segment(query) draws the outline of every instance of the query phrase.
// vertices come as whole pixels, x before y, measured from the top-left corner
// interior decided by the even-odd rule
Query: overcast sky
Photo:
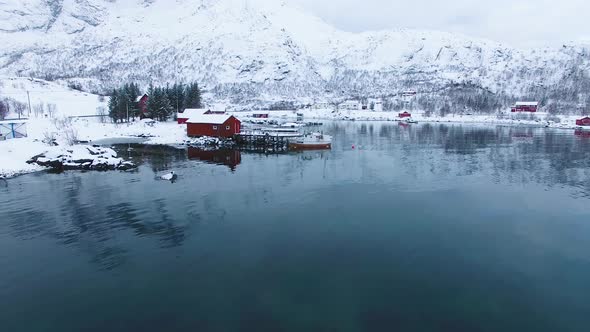
[[[305,8],[321,17],[326,21],[341,29],[353,32],[400,27],[430,29],[461,33],[473,36],[491,39],[515,46],[530,47],[548,45],[552,46],[571,41],[590,40],[590,0],[490,0],[486,1],[466,0],[408,0],[404,1],[394,0],[288,0]]]

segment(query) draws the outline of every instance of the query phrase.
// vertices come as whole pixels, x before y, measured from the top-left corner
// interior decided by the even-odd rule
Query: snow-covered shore
[[[208,146],[221,144],[217,138],[188,138],[186,134],[186,126],[177,124],[173,121],[162,123],[147,121],[138,121],[127,124],[100,123],[96,118],[79,118],[71,121],[71,130],[79,141],[83,144],[91,144],[105,140],[112,140],[134,138],[143,138],[142,144],[158,145],[184,146],[189,145]],[[38,165],[27,163],[32,157],[43,154],[55,155],[63,154],[64,147],[68,147],[68,142],[62,130],[55,127],[54,121],[47,119],[31,119],[27,127],[28,137],[19,139],[0,141],[0,175],[7,178],[47,169]],[[53,138],[57,146],[53,146],[48,143],[47,137]]]
[[[181,146],[191,145],[208,146],[217,145],[221,142],[214,138],[205,138],[193,139],[186,137],[186,125],[179,125],[172,121],[163,123],[148,121],[139,121],[121,124],[101,123],[95,118],[77,118],[70,121],[70,131],[74,133],[78,141],[89,144],[106,139],[112,140],[134,138],[144,138],[143,144]],[[0,141],[0,176],[10,177],[45,169],[40,166],[26,163],[34,156],[45,153],[58,151],[68,144],[62,128],[56,127],[55,121],[48,119],[31,119],[28,125],[28,138]],[[519,119],[510,113],[499,119],[497,115],[462,115],[450,114],[444,117],[436,116],[428,116],[422,112],[412,112],[412,118],[421,123],[427,122],[458,123],[498,125],[547,126],[557,128],[574,129],[576,116],[559,116],[559,122],[547,122],[546,115],[540,114],[534,115],[535,119]],[[270,119],[280,122],[291,122],[297,117],[297,113],[303,113],[305,121],[314,120],[385,121],[399,121],[398,112],[344,111],[327,110],[269,111]],[[234,112],[235,116],[243,119],[251,117],[254,112]],[[58,146],[51,146],[45,142],[48,137],[54,138]]]
[[[551,121],[547,122],[547,113],[525,114],[520,114],[506,113],[501,118],[496,114],[472,114],[468,115],[456,114],[449,114],[443,117],[438,115],[433,114],[429,115],[425,112],[419,111],[409,111],[412,115],[412,119],[421,122],[446,123],[456,123],[479,124],[500,125],[519,126],[519,125],[548,127],[566,129],[576,129],[575,120],[581,116],[558,115],[559,122]],[[303,114],[304,121],[313,120],[333,120],[356,121],[401,121],[398,114],[404,111],[394,112],[375,112],[368,110],[354,110],[314,109],[306,109],[297,111],[266,111],[238,112],[232,113],[237,117],[250,117],[254,114],[268,112],[270,119],[293,119],[297,118],[297,113]],[[526,119],[531,116],[535,119]]]

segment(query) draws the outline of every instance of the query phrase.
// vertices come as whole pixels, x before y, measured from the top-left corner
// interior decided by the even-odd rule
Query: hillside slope
[[[590,70],[589,47],[582,45],[568,45],[558,49],[516,50],[495,42],[440,32],[403,29],[355,34],[337,30],[320,19],[282,1],[264,0],[4,0],[0,2],[0,39],[5,46],[0,49],[0,75],[27,76],[51,80],[58,79],[78,82],[91,91],[103,91],[123,81],[137,81],[143,84],[197,80],[218,97],[238,102],[288,99],[307,100],[353,96],[393,96],[402,89],[411,88],[437,96],[447,95],[449,88],[460,86],[473,94],[487,93],[501,101],[517,98],[531,98],[549,101],[561,95],[567,103],[578,103],[586,101],[585,89],[590,87],[588,76]]]

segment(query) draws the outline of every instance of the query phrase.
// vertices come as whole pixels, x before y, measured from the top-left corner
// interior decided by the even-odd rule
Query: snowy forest
[[[139,98],[143,96],[137,83],[130,83],[112,91],[108,104],[108,116],[115,122],[126,122],[140,118],[150,118],[161,121],[165,121],[179,112],[181,112],[188,108],[200,108],[202,105],[201,92],[198,84],[194,82],[189,84],[180,84],[168,85],[164,87],[157,87],[151,84],[147,91],[148,100],[145,108],[145,112],[142,112]]]

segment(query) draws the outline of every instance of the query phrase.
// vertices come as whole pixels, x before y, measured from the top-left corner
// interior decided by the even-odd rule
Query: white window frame
[[[213,125],[213,130],[218,130],[218,126],[217,125]]]
[[[230,126],[226,126],[226,130],[230,130],[232,128]]]

